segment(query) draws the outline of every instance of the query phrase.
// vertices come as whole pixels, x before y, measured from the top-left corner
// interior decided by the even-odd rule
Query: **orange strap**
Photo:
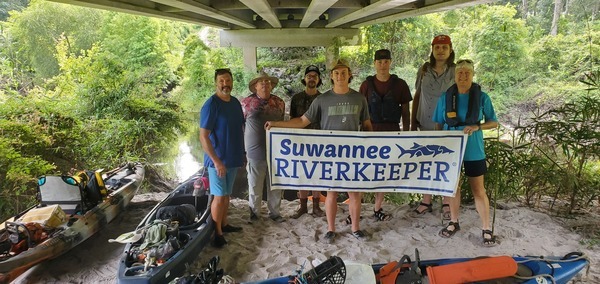
[[[513,258],[508,256],[497,256],[478,259],[458,263],[436,266],[429,266],[426,269],[430,284],[447,284],[466,283],[509,277],[515,275],[517,271],[517,264]]]
[[[377,283],[386,284],[394,284],[402,266],[398,265],[398,261],[392,261],[380,268],[379,272],[376,276],[376,279]]]

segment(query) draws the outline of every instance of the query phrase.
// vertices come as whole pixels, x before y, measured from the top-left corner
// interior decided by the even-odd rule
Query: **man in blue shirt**
[[[244,136],[243,131],[244,119],[240,101],[231,95],[233,83],[232,74],[229,69],[216,69],[215,76],[216,93],[207,100],[201,109],[200,118],[200,141],[205,152],[204,165],[207,169],[209,174],[210,192],[215,196],[211,206],[211,214],[215,224],[215,236],[212,243],[216,247],[221,247],[227,243],[223,235],[224,232],[238,232],[243,228],[230,225],[227,221],[227,214],[230,198],[238,168],[242,167],[245,163]]]

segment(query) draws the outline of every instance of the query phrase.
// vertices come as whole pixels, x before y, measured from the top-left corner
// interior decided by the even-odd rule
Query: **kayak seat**
[[[70,215],[79,213],[84,206],[82,199],[82,193],[78,182],[73,177],[67,176],[43,176],[38,179],[38,191],[40,202],[43,206],[58,204],[64,212]]]

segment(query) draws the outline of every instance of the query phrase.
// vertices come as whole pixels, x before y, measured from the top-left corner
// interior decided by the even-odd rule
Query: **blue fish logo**
[[[406,154],[410,154],[411,158],[415,156],[419,157],[422,156],[431,156],[436,157],[438,154],[451,153],[455,152],[444,146],[438,145],[420,145],[413,141],[414,145],[408,150],[400,146],[401,145],[396,144],[400,151],[400,155],[397,157],[399,158]]]

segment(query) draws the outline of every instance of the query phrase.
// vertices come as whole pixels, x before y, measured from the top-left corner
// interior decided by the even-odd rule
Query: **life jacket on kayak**
[[[99,171],[85,171],[79,172],[76,176],[79,182],[79,186],[81,189],[85,205],[85,209],[88,210],[94,207],[99,203],[102,202],[103,198],[107,196],[107,190],[102,177],[100,169]]]
[[[478,124],[479,122],[479,115],[481,107],[481,86],[473,82],[469,92],[468,111],[464,122],[459,120],[457,112],[457,103],[458,89],[456,84],[453,84],[446,92],[446,112],[445,116],[446,124],[450,127],[454,127]]]
[[[377,93],[375,87],[374,82],[375,76],[368,76],[366,79],[368,96],[367,100],[370,114],[370,118],[373,123],[399,123],[401,118],[402,110],[393,92],[395,86],[400,83],[400,78],[396,75],[392,74],[389,80],[391,80],[388,91],[383,96]]]

